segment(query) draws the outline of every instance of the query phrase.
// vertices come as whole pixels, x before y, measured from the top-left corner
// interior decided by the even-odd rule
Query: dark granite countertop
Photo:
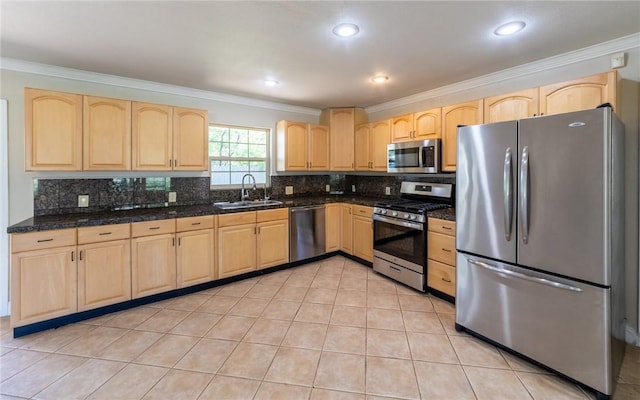
[[[446,208],[448,209],[443,209],[439,210],[431,211],[427,213],[427,216],[432,218],[436,218],[455,222],[455,208]]]
[[[347,195],[324,195],[326,196],[297,197],[277,199],[284,204],[265,207],[257,207],[228,210],[223,210],[211,205],[201,205],[168,207],[150,208],[84,213],[64,214],[32,217],[8,227],[7,233],[21,233],[61,229],[115,224],[188,217],[241,212],[287,207],[305,206],[341,202],[368,206],[372,206],[382,199],[378,198]]]

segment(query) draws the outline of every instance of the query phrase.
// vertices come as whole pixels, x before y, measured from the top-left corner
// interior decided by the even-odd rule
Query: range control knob
[[[387,210],[385,209],[381,209],[380,212],[382,214],[387,214]]]
[[[415,220],[417,218],[416,215],[412,215],[414,214],[410,215],[410,219],[413,220]]]
[[[393,213],[392,211],[392,216],[397,217],[398,215],[398,214],[395,210]]]
[[[408,219],[410,216],[410,214],[406,213],[405,213],[403,217],[406,219]]]

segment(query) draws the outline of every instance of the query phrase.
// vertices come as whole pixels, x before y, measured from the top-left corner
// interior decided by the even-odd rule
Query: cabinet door
[[[354,170],[354,144],[355,122],[355,110],[351,108],[330,109],[330,169],[340,171]]]
[[[353,250],[352,233],[352,206],[348,204],[342,204],[341,207],[341,250],[351,255]]]
[[[330,141],[329,134],[329,127],[322,125],[309,124],[308,129],[308,154],[309,170],[320,170],[325,171],[329,170],[329,145]]]
[[[25,138],[25,171],[47,170],[68,171],[80,171],[82,167],[82,96],[73,94],[25,88],[24,92]]]
[[[257,224],[257,268],[260,269],[278,265],[289,263],[289,225],[288,220],[278,220],[276,221],[264,222]]]
[[[175,240],[175,234],[165,234],[153,236],[145,236],[132,239],[132,298],[138,298],[154,294],[168,291],[176,288]]]
[[[415,138],[423,140],[441,138],[441,108],[437,108],[435,109],[429,110],[417,113],[414,114],[414,120]]]
[[[199,110],[174,107],[173,112],[173,170],[195,170],[204,171],[208,170],[208,112],[205,110]]]
[[[173,115],[171,107],[163,105],[133,102],[132,105],[132,170],[171,170],[173,163],[172,136],[172,119]]]
[[[122,100],[84,96],[83,123],[83,170],[131,170],[131,102]]]
[[[355,215],[353,218],[353,255],[371,262],[373,261],[373,228],[372,219]]]
[[[370,170],[371,166],[370,153],[371,140],[370,129],[370,124],[361,124],[356,127],[354,140],[355,146],[355,170]]]
[[[256,224],[252,224],[233,226],[226,226],[218,229],[218,278],[224,278],[252,271],[256,269]]]
[[[177,246],[176,250],[177,272],[177,287],[180,288],[210,281],[215,279],[214,258],[214,229],[204,229],[195,231],[181,232],[177,234]]]
[[[461,104],[444,107],[442,109],[442,126],[443,130],[442,145],[442,171],[456,171],[457,142],[457,129],[458,125],[474,125],[483,123],[483,100],[477,100]]]
[[[70,314],[77,311],[77,271],[76,250],[75,246],[62,247],[11,254],[11,326],[16,327]]]
[[[555,114],[591,109],[596,107],[601,104],[608,102],[612,104],[616,111],[616,71],[610,72],[561,83],[544,86],[540,88],[540,111],[546,115]]]
[[[336,203],[334,204],[327,204],[325,207],[325,248],[327,253],[337,251],[339,251],[341,247],[341,204]]]
[[[82,245],[78,247],[78,312],[130,300],[131,296],[131,239],[120,240]]]
[[[526,90],[487,98],[484,99],[484,123],[490,123],[514,120],[518,120],[523,118],[532,117],[539,114],[539,92],[538,87]]]
[[[405,115],[397,116],[392,119],[391,124],[391,138],[392,142],[397,142],[413,140],[414,131],[414,127],[413,114],[407,114]]]
[[[382,121],[371,123],[370,138],[370,169],[376,171],[387,171],[387,146],[390,142],[390,119]]]
[[[302,170],[307,170],[308,166],[307,149],[308,149],[307,134],[307,124],[296,122],[286,122],[285,131],[285,148],[284,152],[285,156],[285,169],[289,171]]]

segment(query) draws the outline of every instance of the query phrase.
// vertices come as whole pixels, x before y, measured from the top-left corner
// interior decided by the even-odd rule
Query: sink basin
[[[226,210],[232,209],[247,208],[260,207],[264,207],[284,204],[280,201],[274,200],[254,200],[252,201],[247,201],[225,202],[217,202],[213,204],[215,207]]]

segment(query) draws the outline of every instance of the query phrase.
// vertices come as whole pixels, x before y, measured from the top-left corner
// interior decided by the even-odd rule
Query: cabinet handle
[[[442,229],[445,230],[449,230],[449,231],[453,229],[450,227],[445,226],[441,226]]]
[[[49,238],[47,239],[43,239],[37,240],[38,243],[47,242],[53,241],[53,238]]]
[[[72,262],[75,261],[74,258],[75,254],[74,256],[75,251],[72,251],[71,254],[71,260]]]
[[[447,253],[451,253],[451,250],[450,249],[442,248],[441,250]]]
[[[160,229],[160,227],[150,227],[149,230],[156,230]]]
[[[79,251],[79,260],[82,261],[82,257],[83,251],[81,251],[83,250]]]
[[[178,246],[181,246],[181,238],[178,238]]]
[[[99,236],[103,236],[112,234],[112,232],[103,232],[99,233]]]
[[[172,246],[175,247],[175,238],[172,238]]]
[[[171,167],[173,167],[172,160],[172,159],[169,160],[170,166]]]
[[[451,283],[451,280],[449,279],[447,279],[443,277],[442,278],[441,277],[442,281],[449,283]]]
[[[177,159],[174,159],[174,163],[173,167],[177,167]]]
[[[257,227],[257,233],[260,234],[260,227]]]
[[[202,223],[198,222],[194,222],[193,224],[192,222],[192,226],[200,225]]]

